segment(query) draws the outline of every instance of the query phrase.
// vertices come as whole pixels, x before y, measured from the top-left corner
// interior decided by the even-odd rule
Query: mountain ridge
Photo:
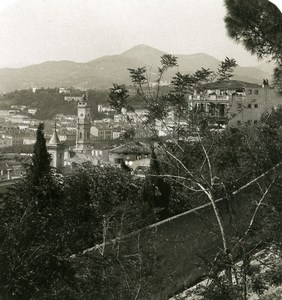
[[[49,61],[20,68],[4,68],[0,69],[0,89],[3,93],[18,89],[24,89],[34,87],[56,87],[63,86],[67,87],[71,86],[77,88],[110,88],[113,83],[125,84],[127,85],[131,84],[128,68],[134,68],[147,66],[151,73],[152,80],[156,79],[157,67],[160,66],[160,58],[165,52],[146,45],[137,45],[119,54],[113,55],[106,55],[87,62],[74,62],[69,60],[53,61]],[[170,80],[177,71],[184,73],[191,73],[202,67],[216,70],[220,61],[209,54],[201,53],[193,54],[175,54],[178,59],[178,67],[171,70],[164,76],[164,80]],[[234,79],[238,79],[255,83],[259,83],[266,78],[271,79],[271,75],[268,71],[270,67],[261,66],[261,68],[255,67],[237,67],[234,73]]]

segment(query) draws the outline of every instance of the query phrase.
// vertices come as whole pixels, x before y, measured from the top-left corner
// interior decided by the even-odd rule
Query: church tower
[[[90,107],[87,102],[86,95],[83,95],[82,100],[78,101],[77,120],[77,127],[76,142],[76,146],[75,151],[81,153],[88,154],[91,152],[90,141],[90,132],[91,122],[90,111]]]
[[[48,151],[51,155],[52,160],[51,163],[52,166],[58,169],[62,169],[64,166],[64,148],[65,148],[64,144],[60,142],[58,135],[56,131],[56,123],[55,125],[53,133],[53,134],[48,144],[47,145],[47,149]]]

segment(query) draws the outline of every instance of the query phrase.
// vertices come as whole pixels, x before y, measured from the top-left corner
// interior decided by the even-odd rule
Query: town
[[[252,300],[282,299],[281,240],[282,135],[282,16],[278,1],[260,0],[221,0],[208,3],[204,0],[154,0],[149,2],[133,0],[99,1],[9,0],[0,3],[0,32],[0,300],[82,300],[86,299],[139,300]]]
[[[150,151],[148,141],[153,134],[144,125],[149,111],[145,108],[137,108],[132,111],[123,110],[120,114],[107,103],[101,104],[96,103],[97,119],[91,118],[91,108],[88,102],[87,93],[81,96],[70,96],[70,91],[66,88],[57,88],[57,93],[62,95],[63,101],[70,102],[77,108],[77,115],[57,114],[50,120],[45,120],[44,124],[48,150],[52,157],[52,165],[59,170],[66,172],[77,164],[89,162],[95,165],[102,165],[107,164],[120,167],[122,162],[129,166],[134,173],[141,175],[150,165]],[[186,95],[187,116],[178,120],[174,111],[170,110],[164,121],[158,120],[155,125],[155,131],[157,136],[167,140],[181,129],[189,128],[189,111],[196,110],[204,112],[211,130],[222,130],[227,127],[254,126],[259,125],[262,114],[278,108],[281,104],[281,98],[267,82],[257,84],[234,80],[227,82],[216,82],[207,84],[205,93]],[[16,179],[25,173],[22,165],[28,161],[28,157],[32,152],[32,146],[35,142],[35,132],[41,120],[36,119],[35,115],[38,108],[21,105],[11,105],[10,109],[0,110],[0,126],[1,130],[0,147],[7,154],[2,154],[0,172],[2,181]],[[130,143],[123,144],[123,136],[130,129],[134,130],[134,138]],[[190,131],[190,138],[196,137],[196,127],[194,131]],[[29,92],[36,93],[36,87]],[[83,94],[82,90],[77,92]],[[165,87],[169,89],[169,84]],[[18,159],[19,154],[22,159]]]

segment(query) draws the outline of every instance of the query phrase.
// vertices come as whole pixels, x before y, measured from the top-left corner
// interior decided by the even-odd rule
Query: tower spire
[[[64,150],[65,146],[60,140],[57,133],[57,126],[55,121],[54,125],[52,137],[47,145],[47,149],[48,151],[51,155],[52,159],[52,163],[53,167],[60,169],[64,167]]]

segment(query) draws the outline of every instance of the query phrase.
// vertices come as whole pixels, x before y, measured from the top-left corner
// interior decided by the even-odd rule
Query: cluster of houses
[[[113,140],[112,135],[105,139],[105,136],[99,140],[99,131],[96,136],[90,133],[98,127],[92,124],[90,109],[85,96],[77,104],[77,113],[76,132],[75,145],[69,146],[59,137],[56,126],[54,129],[53,133],[47,145],[47,148],[52,157],[53,166],[62,170],[68,170],[84,163],[90,163],[94,165],[114,165],[119,167],[124,164],[131,168],[134,171],[138,172],[138,168],[149,167],[150,148],[147,144],[139,141],[136,141],[120,145],[120,143],[112,141],[112,143],[108,141]]]
[[[124,110],[119,115],[110,107],[100,104],[97,112],[107,113],[109,117],[99,120],[91,120],[90,106],[87,102],[86,95],[71,100],[67,98],[66,101],[77,101],[77,116],[56,115],[55,120],[45,122],[45,133],[48,140],[48,150],[52,156],[53,167],[63,170],[71,169],[80,164],[89,163],[96,165],[113,165],[117,166],[128,165],[136,174],[150,166],[150,148],[145,141],[152,136],[152,132],[146,128],[143,124],[147,117],[147,109],[137,109],[133,112]],[[205,91],[198,94],[188,95],[186,99],[187,105],[187,117],[191,111],[200,111],[204,113],[212,124],[216,124],[220,128],[246,126],[255,126],[259,123],[263,113],[279,107],[282,103],[282,99],[266,81],[261,85],[240,81],[230,80],[230,81],[207,84]],[[35,140],[35,131],[38,125],[39,121],[32,118],[32,111],[28,114],[21,114],[22,107],[13,107],[8,111],[0,111],[0,148],[17,145],[34,144]],[[161,137],[168,138],[172,134],[177,122],[174,111],[170,110],[164,121],[155,121],[154,133]],[[9,178],[14,174],[18,175],[12,166],[4,163],[0,168],[0,179],[4,177]],[[127,131],[134,128],[134,141],[122,145],[121,138]],[[184,127],[187,120],[182,120]]]

